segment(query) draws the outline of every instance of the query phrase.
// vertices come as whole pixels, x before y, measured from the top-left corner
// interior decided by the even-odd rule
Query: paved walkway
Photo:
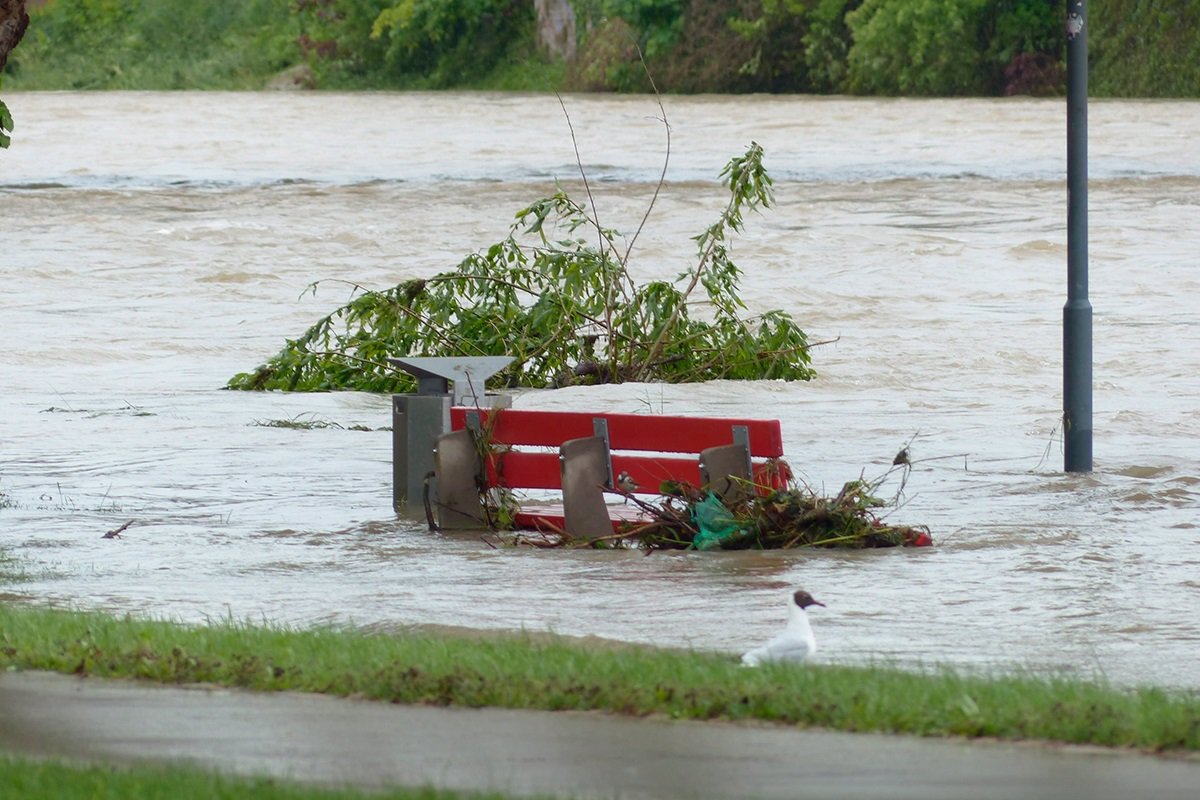
[[[181,760],[229,771],[368,788],[402,785],[562,796],[642,798],[910,798],[917,800],[1004,798],[1195,798],[1200,795],[1200,762],[1089,750],[805,731],[782,728],[634,719],[594,714],[452,709],[392,705],[301,694],[260,694],[222,689],[165,687],[34,672],[0,674],[0,751],[124,763],[146,760]]]

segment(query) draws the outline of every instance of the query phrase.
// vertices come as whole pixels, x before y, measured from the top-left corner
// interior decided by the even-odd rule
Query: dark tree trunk
[[[25,8],[26,0],[0,0],[0,69],[4,68],[9,54],[21,40],[29,24],[29,17]]]

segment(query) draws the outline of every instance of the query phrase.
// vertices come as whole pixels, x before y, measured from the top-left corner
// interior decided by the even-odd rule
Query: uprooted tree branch
[[[388,364],[387,357],[509,355],[515,360],[499,378],[508,386],[546,387],[631,381],[689,382],[716,379],[765,379],[808,380],[813,378],[807,334],[782,309],[749,316],[739,293],[740,271],[729,252],[730,241],[744,230],[746,214],[772,206],[772,181],[763,165],[763,148],[752,142],[744,155],[730,159],[720,176],[730,198],[716,221],[697,236],[696,264],[672,279],[635,283],[629,269],[633,247],[655,202],[653,198],[635,234],[620,248],[621,234],[601,224],[595,199],[581,165],[588,205],[578,202],[563,189],[520,210],[505,239],[466,258],[453,270],[378,291],[354,287],[352,300],[319,320],[258,369],[232,377],[229,389],[322,391],[346,389],[377,392],[411,391],[414,379]],[[664,110],[662,120],[668,136],[667,155],[654,199],[665,181],[670,139]],[[703,306],[704,319],[693,313]]]

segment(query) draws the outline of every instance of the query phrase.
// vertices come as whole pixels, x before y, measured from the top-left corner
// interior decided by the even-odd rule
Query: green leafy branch
[[[745,229],[745,213],[771,207],[771,180],[763,165],[763,148],[753,142],[745,154],[730,161],[720,175],[731,196],[719,219],[697,236],[697,264],[671,281],[633,282],[628,267],[636,234],[622,252],[619,232],[602,226],[585,175],[590,211],[559,187],[555,193],[518,211],[506,237],[486,250],[469,255],[454,269],[426,279],[414,279],[377,292],[353,284],[351,300],[321,319],[256,370],[232,377],[230,389],[317,391],[344,389],[378,392],[410,391],[414,380],[387,364],[390,356],[511,355],[515,360],[499,378],[509,386],[549,387],[634,380],[676,382],[734,379],[808,380],[813,377],[807,335],[784,310],[748,317],[739,290],[740,271],[729,253],[729,241]],[[705,320],[692,315],[695,308],[714,309]]]

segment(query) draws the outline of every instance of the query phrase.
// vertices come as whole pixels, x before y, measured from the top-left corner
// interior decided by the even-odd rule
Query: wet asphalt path
[[[0,674],[0,752],[112,762],[181,761],[235,773],[368,788],[401,785],[577,797],[666,798],[905,798],[928,800],[972,798],[1194,798],[1200,795],[1200,762],[1084,749],[920,739],[581,714],[399,706],[302,694],[261,694],[212,688],[177,688],[28,672]]]

